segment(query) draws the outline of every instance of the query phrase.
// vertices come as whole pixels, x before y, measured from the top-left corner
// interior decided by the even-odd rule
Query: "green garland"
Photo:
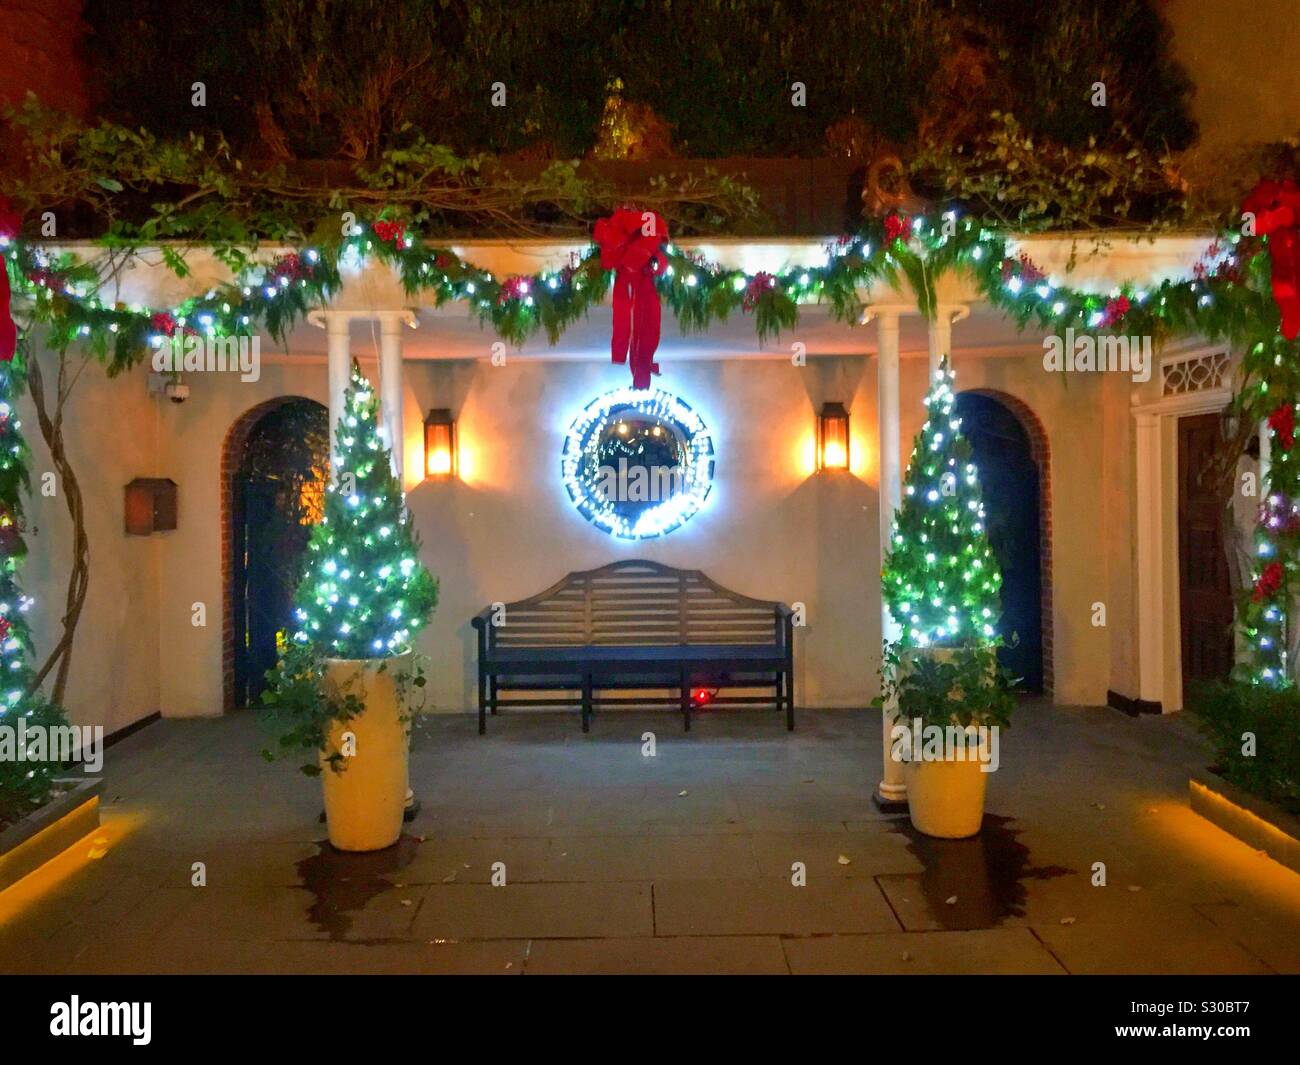
[[[752,275],[706,262],[670,244],[658,291],[684,331],[698,331],[735,313],[751,314],[760,339],[794,327],[801,303],[826,303],[835,319],[854,324],[865,309],[859,291],[881,280],[900,290],[907,280],[924,315],[934,316],[936,280],[950,270],[967,271],[984,298],[1018,322],[1056,330],[1162,338],[1195,335],[1230,343],[1244,355],[1232,414],[1259,423],[1300,396],[1300,342],[1282,339],[1271,289],[1267,238],[1246,237],[1234,228],[1223,231],[1194,276],[1147,286],[1127,282],[1102,295],[1055,284],[1024,255],[1011,255],[1008,235],[997,226],[947,210],[907,219],[897,215],[869,220],[861,231],[831,244],[825,265]],[[341,271],[373,258],[394,268],[409,295],[432,293],[438,305],[461,300],[504,340],[519,344],[543,331],[554,344],[565,329],[606,298],[612,280],[594,245],[559,269],[501,279],[465,260],[446,247],[427,246],[385,213],[332,245],[307,247],[241,270],[234,280],[168,309],[106,303],[97,269],[22,238],[9,242],[5,263],[16,291],[33,297],[33,320],[48,326],[48,343],[56,348],[83,341],[116,373],[129,368],[179,330],[227,336],[262,329],[279,340],[312,307],[326,305],[341,286]],[[1281,564],[1280,582],[1254,574],[1255,587],[1238,612],[1253,652],[1249,680],[1288,684],[1284,651],[1287,596],[1300,570],[1300,475],[1279,432],[1273,431],[1272,463],[1264,487],[1277,513],[1259,524],[1258,557]],[[183,258],[174,252],[166,260],[183,272]]]
[[[23,494],[29,490],[29,452],[13,403],[26,384],[27,345],[21,342],[13,361],[0,364],[0,726],[11,728],[51,728],[68,725],[60,709],[38,693],[28,694],[34,675],[30,660],[33,645],[27,615],[33,600],[24,594],[17,576],[27,554],[23,535]],[[55,780],[63,767],[55,761],[31,761],[0,757],[0,828],[27,815],[45,803],[55,788]]]

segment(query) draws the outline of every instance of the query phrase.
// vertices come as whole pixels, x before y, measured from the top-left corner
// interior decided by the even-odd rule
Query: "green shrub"
[[[934,725],[945,728],[950,725],[1008,727],[1015,699],[1011,689],[1016,679],[997,663],[998,642],[925,650],[890,646],[886,650],[881,672],[883,694],[872,703],[878,707],[896,699],[898,719],[908,724],[919,718],[923,726]]]
[[[58,762],[0,759],[0,829],[23,818],[49,801],[56,789],[55,778],[63,774],[66,768]],[[0,726],[18,727],[17,717],[21,714],[25,719],[28,728],[48,728],[65,727],[69,724],[62,711],[38,694],[25,700],[16,711],[0,712]]]
[[[1198,719],[1201,728],[1214,746],[1217,770],[1232,783],[1294,814],[1300,814],[1300,689],[1291,687],[1279,690],[1257,685],[1238,683],[1222,683],[1205,686],[1194,693],[1188,706]]]

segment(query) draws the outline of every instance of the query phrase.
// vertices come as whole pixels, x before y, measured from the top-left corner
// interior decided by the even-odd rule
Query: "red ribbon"
[[[593,237],[600,248],[601,268],[615,271],[613,301],[612,362],[622,364],[630,360],[634,389],[649,389],[651,376],[660,372],[654,358],[661,332],[661,309],[654,279],[668,266],[660,247],[670,239],[665,222],[659,213],[622,208],[608,218],[596,221]]]
[[[1290,179],[1283,182],[1261,180],[1243,203],[1242,210],[1255,214],[1255,233],[1269,237],[1273,295],[1280,312],[1282,334],[1290,341],[1300,334],[1300,215],[1300,188]]]
[[[9,362],[15,357],[17,340],[17,330],[11,314],[11,292],[7,265],[8,257],[4,256],[4,261],[0,261],[0,361]],[[0,236],[6,236],[12,239],[17,236],[20,226],[20,217],[12,208],[8,199],[0,195]]]

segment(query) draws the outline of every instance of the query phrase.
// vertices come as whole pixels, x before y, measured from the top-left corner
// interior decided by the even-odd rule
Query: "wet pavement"
[[[673,714],[606,712],[585,737],[569,715],[515,713],[495,719],[483,738],[468,715],[421,718],[414,741],[411,778],[423,807],[396,847],[371,855],[341,855],[325,844],[317,782],[259,758],[262,739],[248,715],[153,724],[107,752],[103,831],[36,878],[0,896],[0,972],[1028,972],[1300,972],[1300,878],[1197,818],[1187,807],[1187,770],[1204,764],[1205,748],[1180,717],[1131,719],[1106,708],[1064,708],[1030,700],[1002,739],[1002,768],[991,777],[984,831],[973,840],[941,841],[918,835],[904,818],[880,816],[869,798],[879,772],[879,717],[872,711],[803,711],[792,735],[774,713],[703,712],[687,736]],[[655,734],[655,756],[645,756],[645,733]]]

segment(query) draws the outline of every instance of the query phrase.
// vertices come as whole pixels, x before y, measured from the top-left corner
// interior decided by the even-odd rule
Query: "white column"
[[[1163,585],[1164,563],[1161,434],[1163,430],[1162,419],[1154,413],[1138,412],[1136,416],[1136,567],[1138,590],[1138,698],[1164,702],[1164,618]]]
[[[380,315],[380,397],[382,422],[391,453],[393,473],[400,485],[402,481],[404,440],[403,421],[403,375],[401,330],[406,314],[387,312]]]
[[[336,432],[339,421],[344,411],[345,395],[350,378],[350,339],[349,330],[350,316],[347,312],[315,310],[308,314],[308,322],[325,329],[327,334],[327,361],[329,408],[329,434],[332,457],[337,447]]]
[[[901,502],[899,347],[899,320],[897,311],[881,310],[877,318],[878,340],[878,366],[877,399],[879,471],[879,535],[882,567],[889,546],[894,515]],[[886,705],[883,716],[883,774],[877,797],[883,803],[901,802],[906,800],[906,788],[902,778],[902,765],[890,758],[890,730],[893,719],[893,707]],[[881,641],[894,641],[897,637],[897,628],[881,596]]]
[[[969,306],[958,306],[939,304],[936,308],[935,318],[929,322],[928,335],[929,371],[929,382],[932,382],[944,356],[952,357],[951,342],[952,324],[969,316],[970,311]]]

